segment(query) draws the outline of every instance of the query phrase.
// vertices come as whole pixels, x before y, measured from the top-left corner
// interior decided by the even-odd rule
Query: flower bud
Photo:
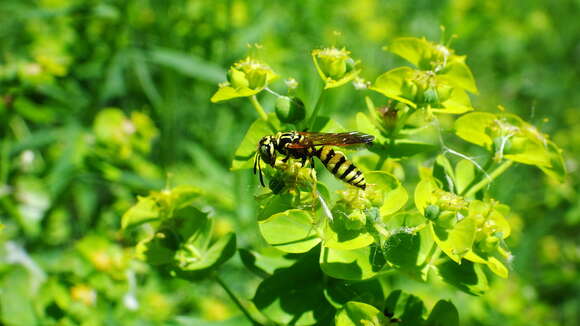
[[[276,76],[269,66],[257,60],[256,60],[249,57],[234,64],[230,69],[228,75],[228,79],[232,86],[235,88],[247,87],[253,90],[265,88],[268,83],[276,77]]]
[[[436,205],[430,204],[432,205],[428,205],[425,209],[425,214],[424,214],[426,218],[432,221],[436,220],[439,216],[440,212],[440,208]]]
[[[289,123],[295,123],[300,121],[304,119],[306,115],[305,107],[301,99],[297,97],[291,97],[281,96],[276,100],[275,111],[277,116],[282,122]]]
[[[439,98],[438,93],[436,88],[432,87],[428,87],[423,93],[424,103],[429,104],[435,104],[439,103]]]
[[[350,70],[354,68],[355,63],[349,55],[350,53],[345,49],[338,49],[334,47],[313,51],[313,56],[321,72],[326,78],[330,78],[334,80],[339,80]]]
[[[233,67],[231,67],[228,72],[227,75],[228,80],[231,86],[237,89],[241,88],[245,88],[249,87],[249,82],[246,77],[245,73]]]
[[[268,72],[263,69],[251,69],[253,70],[249,70],[246,74],[249,84],[249,88],[252,89],[257,89],[265,87],[267,84],[267,73]]]
[[[404,80],[403,82],[402,89],[402,96],[407,99],[412,100],[414,100],[418,90],[418,88],[415,82],[413,81],[408,80]]]

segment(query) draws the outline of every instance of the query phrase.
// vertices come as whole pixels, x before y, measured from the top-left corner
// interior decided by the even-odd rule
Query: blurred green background
[[[191,184],[207,190],[207,207],[218,221],[217,236],[235,229],[239,247],[264,247],[256,232],[254,192],[259,184],[250,171],[229,173],[233,153],[256,114],[248,102],[240,99],[212,105],[209,100],[229,65],[251,53],[268,63],[280,76],[296,78],[303,86],[306,104],[311,104],[320,82],[311,61],[310,50],[327,45],[346,46],[364,65],[362,76],[373,81],[380,73],[404,62],[381,48],[397,36],[416,36],[439,42],[443,25],[447,35],[458,34],[451,47],[464,56],[477,79],[480,95],[472,100],[477,109],[492,110],[500,104],[546,131],[564,150],[570,178],[563,184],[552,183],[539,170],[524,166],[513,169],[491,187],[496,199],[511,204],[517,215],[510,222],[514,231],[509,244],[515,254],[509,280],[492,279],[491,291],[481,297],[471,297],[442,285],[423,285],[402,276],[393,277],[392,284],[412,292],[431,304],[443,297],[457,304],[463,325],[572,325],[580,323],[580,205],[578,167],[580,155],[580,92],[580,2],[576,0],[546,1],[473,1],[377,1],[177,0],[173,1],[135,0],[4,0],[0,2],[0,221],[0,318],[4,325],[156,325],[202,325],[205,320],[229,320],[222,324],[238,325],[239,313],[219,287],[209,283],[192,283],[162,277],[131,256],[131,245],[120,231],[120,217],[138,196],[168,186]],[[363,99],[350,85],[332,93],[328,105],[345,124],[365,107]],[[256,282],[236,259],[225,266],[224,277],[241,296],[252,297]],[[274,96],[262,99],[267,110],[272,111]],[[286,89],[280,81],[272,89]]]

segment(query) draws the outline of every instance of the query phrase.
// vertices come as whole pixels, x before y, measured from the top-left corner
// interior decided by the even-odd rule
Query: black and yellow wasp
[[[348,146],[366,144],[371,144],[375,137],[370,135],[357,132],[335,133],[327,133],[305,132],[290,131],[288,132],[280,132],[273,136],[266,136],[260,139],[254,163],[254,174],[259,171],[260,183],[264,186],[262,170],[260,160],[274,167],[276,162],[277,154],[285,155],[281,162],[286,162],[291,158],[300,159],[301,166],[305,166],[307,161],[311,162],[313,167],[313,157],[317,157],[332,174],[339,179],[349,184],[362,189],[366,189],[366,183],[363,173],[350,161],[346,157],[342,152],[334,150],[331,146]]]

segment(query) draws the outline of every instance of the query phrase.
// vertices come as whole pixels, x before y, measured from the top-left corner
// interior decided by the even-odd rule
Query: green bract
[[[377,78],[374,84],[370,89],[378,92],[388,97],[415,108],[421,108],[428,107],[435,113],[461,114],[473,110],[470,100],[465,90],[452,85],[447,78],[443,78],[442,76],[431,71],[415,70],[408,67],[401,67],[388,71]]]
[[[341,311],[335,316],[335,326],[376,326],[391,325],[389,319],[385,317],[383,313],[371,305],[359,302],[352,301],[346,303]]]
[[[340,49],[333,47],[329,48],[317,49],[312,51],[312,55],[313,61],[318,72],[325,84],[325,89],[342,86],[357,77],[360,72],[360,61],[354,61],[350,56],[350,52],[344,48]]]
[[[457,119],[455,123],[455,133],[464,140],[486,148],[494,154],[494,160],[499,161],[505,159],[525,164],[534,165],[538,167],[548,175],[560,181],[565,177],[566,171],[561,151],[546,135],[542,133],[534,126],[524,121],[514,114],[504,113],[473,112]]]
[[[434,43],[422,38],[399,38],[394,41],[386,48],[391,52],[400,56],[416,66],[419,70],[426,71],[432,71],[448,82],[453,87],[462,89],[477,94],[477,90],[473,76],[465,61],[466,57],[456,55],[453,50],[443,45]]]
[[[124,229],[133,228],[148,222],[153,228],[153,232],[139,242],[137,246],[137,256],[151,264],[156,266],[173,275],[188,279],[195,279],[209,276],[209,271],[219,266],[232,257],[236,249],[236,238],[234,233],[225,234],[215,241],[212,241],[212,233],[214,226],[214,221],[205,213],[194,207],[194,203],[201,193],[197,188],[182,186],[173,189],[153,193],[146,197],[141,197],[138,202],[122,216],[122,225]]]
[[[228,82],[221,84],[217,92],[212,96],[211,101],[215,103],[239,97],[246,97],[254,95],[261,91],[271,82],[277,78],[277,76],[271,68],[266,64],[256,59],[248,57],[231,66],[228,72]]]
[[[506,219],[509,214],[509,208],[492,200],[485,202],[477,200],[467,200],[453,193],[443,191],[433,178],[424,178],[417,186],[415,192],[415,203],[418,210],[426,217],[434,239],[440,249],[455,262],[459,264],[464,259],[487,265],[496,274],[503,277],[507,277],[508,272],[502,261],[507,259],[511,256],[504,247],[503,242],[510,234],[510,227]]]

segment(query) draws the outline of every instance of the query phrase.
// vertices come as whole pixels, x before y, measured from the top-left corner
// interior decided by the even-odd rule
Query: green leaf
[[[414,196],[415,206],[423,216],[425,213],[425,207],[431,202],[433,197],[433,193],[437,188],[433,180],[434,179],[426,178],[420,181],[417,185],[415,189]]]
[[[123,230],[130,228],[135,227],[142,224],[160,219],[161,215],[160,212],[160,208],[156,200],[150,197],[138,197],[138,202],[134,205],[122,216],[121,221],[121,226]]]
[[[324,283],[323,276],[318,263],[319,250],[312,250],[290,267],[277,269],[273,275],[263,280],[258,287],[252,300],[258,310],[272,320],[283,325],[311,325],[315,324],[324,325],[330,324],[330,319],[334,314],[334,308],[324,299]]]
[[[323,230],[324,247],[346,250],[352,250],[368,246],[374,242],[373,236],[363,227],[357,229],[349,228],[348,224],[342,221],[349,218],[340,216],[337,211],[333,213],[338,219],[331,223],[326,224]]]
[[[365,247],[353,250],[343,250],[324,247],[322,249],[320,259],[320,266],[324,273],[335,278],[349,280],[362,280],[370,278],[376,275],[385,264],[382,254],[374,247]]]
[[[248,97],[258,93],[263,89],[251,89],[247,87],[237,88],[237,89],[230,86],[221,86],[211,98],[210,101],[213,103],[224,101],[235,98],[242,97]]]
[[[239,253],[242,262],[247,269],[253,272],[257,275],[264,278],[272,275],[276,269],[290,267],[296,261],[286,257],[277,252],[270,254],[265,254],[252,251],[246,249],[240,248]]]
[[[412,37],[404,37],[402,38],[398,38],[389,44],[388,49],[391,52],[403,58],[418,67],[419,67],[421,60],[425,55],[431,51],[431,43],[423,39]]]
[[[441,226],[437,223],[429,223],[435,241],[441,250],[457,263],[460,263],[462,257],[472,250],[473,243],[475,238],[476,226],[474,219],[468,218],[464,218],[457,222],[451,230],[445,226]]]
[[[356,113],[357,130],[359,131],[366,134],[373,135],[376,137],[380,137],[381,133],[377,127],[375,123],[371,122],[371,121],[367,116],[367,115],[361,112]]]
[[[550,161],[548,166],[540,166],[539,168],[550,177],[560,182],[564,182],[567,174],[567,172],[562,153],[562,151],[556,144],[551,141],[547,141],[546,144],[547,148],[546,149],[549,154],[549,161]]]
[[[389,319],[385,317],[381,311],[370,305],[360,302],[350,301],[345,304],[343,309],[335,316],[335,326],[378,326],[389,325],[390,323]]]
[[[362,281],[351,281],[332,278],[328,278],[325,289],[325,297],[335,308],[340,309],[349,301],[355,298],[360,302],[362,302],[379,307],[383,305],[385,299],[385,295],[379,278],[374,278]]]
[[[409,67],[400,67],[391,70],[379,76],[376,80],[374,84],[370,89],[378,92],[388,97],[409,105],[414,108],[418,106],[410,100],[403,97],[404,91],[403,87],[404,85],[404,81],[409,80],[413,78],[414,70]]]
[[[449,114],[460,114],[474,110],[471,104],[471,101],[467,93],[463,90],[458,88],[454,88],[451,92],[451,94],[449,98],[441,103],[442,108],[433,108],[432,112],[436,113]]]
[[[174,261],[174,257],[179,241],[175,238],[173,233],[168,230],[159,230],[155,235],[150,238],[145,239],[138,243],[136,247],[137,256],[145,260],[149,264],[155,266],[159,266],[172,264]]]
[[[484,294],[489,288],[487,279],[481,267],[481,265],[465,260],[458,264],[448,259],[447,261],[439,265],[438,264],[439,273],[443,280],[448,283],[469,294],[478,296]]]
[[[298,209],[293,209],[278,213],[265,220],[259,222],[259,228],[262,235],[267,242],[271,245],[282,251],[292,253],[302,253],[308,251],[318,244],[321,240],[316,232],[313,218],[309,212]]]
[[[381,192],[383,196],[383,203],[380,209],[380,213],[381,217],[392,215],[403,207],[404,207],[408,199],[408,195],[407,192],[396,177],[386,172],[380,171],[371,171],[373,172],[366,173],[365,176],[367,183],[370,187],[369,192],[376,191]]]
[[[324,241],[323,245],[330,248],[346,250],[352,250],[368,246],[374,242],[374,237],[370,234],[365,226],[366,222],[366,217],[364,212],[359,209],[353,209],[345,205],[342,201],[333,207],[332,214],[335,218],[333,221],[325,220],[322,230],[323,231],[321,237]]]
[[[272,195],[259,201],[258,217],[258,221],[262,221],[266,219],[275,214],[280,213],[293,208],[294,206],[293,199],[293,195],[289,193],[285,193],[277,195],[272,194]]]
[[[392,234],[383,245],[383,252],[386,259],[393,266],[403,269],[407,272],[422,278],[426,276],[423,271],[426,260],[435,243],[429,229],[424,226],[425,218],[416,211],[406,212],[395,214],[385,222],[385,228]]]
[[[465,190],[467,186],[471,184],[475,177],[474,166],[472,162],[468,160],[462,159],[457,164],[455,168],[455,181],[456,189],[457,193],[461,194]]]
[[[180,242],[186,245],[195,247],[195,252],[200,253],[206,251],[209,245],[213,228],[214,220],[215,219],[209,218],[208,213],[203,212],[196,208],[191,206],[187,206],[174,212],[174,218],[166,222],[164,226],[172,229],[178,235]]]
[[[228,233],[218,239],[215,243],[210,246],[208,250],[200,254],[192,255],[194,252],[188,251],[184,261],[186,263],[180,266],[182,271],[188,272],[195,271],[199,273],[196,276],[206,272],[210,269],[217,268],[231,258],[236,253],[236,237],[235,233]]]
[[[384,254],[388,262],[399,268],[412,268],[416,267],[421,243],[421,239],[419,233],[414,233],[399,232],[391,235],[384,244]]]
[[[492,138],[487,133],[487,128],[497,119],[495,115],[487,112],[473,112],[468,114],[467,114],[460,117],[456,120],[454,125],[457,136],[471,143],[490,149],[493,143]]]
[[[507,278],[508,276],[508,270],[504,264],[501,261],[494,257],[489,257],[487,264],[491,271],[495,273],[497,275],[503,278]]]
[[[475,80],[471,71],[467,65],[463,60],[454,60],[447,64],[443,73],[438,77],[445,80],[454,87],[458,87],[466,90],[474,94],[478,94]]]
[[[400,290],[396,290],[391,292],[387,298],[385,303],[385,307],[384,311],[387,316],[396,318],[402,321],[402,325],[422,326],[424,322],[423,315],[427,312],[421,299],[413,295],[408,294]]]
[[[451,301],[443,300],[439,300],[433,308],[426,323],[426,326],[459,326],[459,317],[457,309]]]
[[[443,155],[439,155],[436,159],[436,163],[433,172],[433,176],[439,180],[444,187],[442,188],[453,193],[454,189],[453,188],[455,184],[455,174],[450,162],[447,157]]]
[[[150,265],[169,265],[180,264],[185,267],[189,262],[201,262],[206,254],[207,248],[211,239],[211,232],[213,225],[213,221],[208,218],[207,214],[193,207],[189,206],[178,210],[174,213],[175,217],[166,219],[162,223],[151,238],[141,241],[137,248],[138,254],[142,255]]]
[[[258,119],[251,125],[237,149],[235,153],[231,168],[232,171],[250,168],[253,168],[253,162],[257,147],[260,140],[263,136],[271,135],[275,132],[267,121],[262,119]],[[270,121],[275,125],[279,125],[279,124],[274,114],[270,114],[269,117]]]

